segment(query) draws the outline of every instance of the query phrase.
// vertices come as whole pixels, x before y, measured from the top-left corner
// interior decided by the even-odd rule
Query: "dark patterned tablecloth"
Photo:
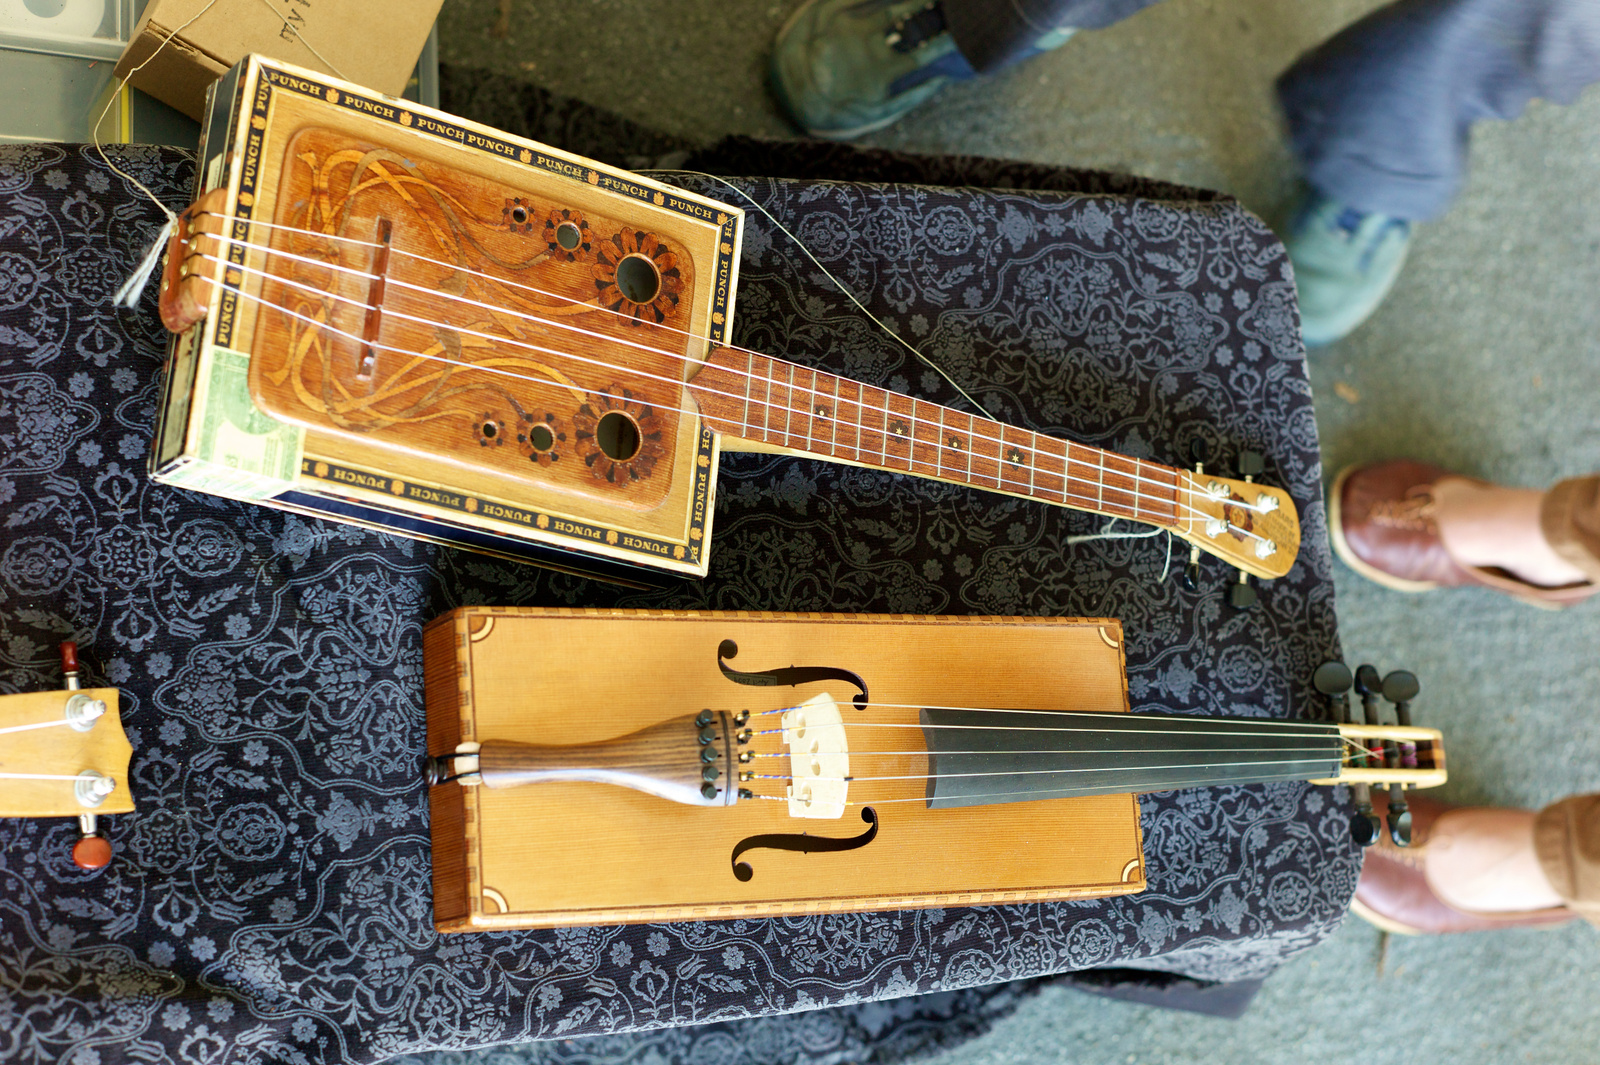
[[[1296,784],[1165,793],[1144,800],[1149,891],[1106,901],[439,937],[431,928],[427,803],[422,782],[421,623],[453,605],[472,603],[989,614],[1114,615],[1124,619],[1134,709],[1284,717],[1318,712],[1308,677],[1337,647],[1313,416],[1287,259],[1265,227],[1230,200],[759,179],[735,183],[794,233],[893,330],[943,366],[998,418],[1139,456],[1181,462],[1196,437],[1221,461],[1254,447],[1299,505],[1306,536],[1298,565],[1242,614],[1224,605],[1229,571],[1210,563],[1198,594],[1181,589],[1165,537],[1070,542],[1106,524],[1087,515],[881,473],[765,455],[725,459],[710,577],[644,593],[150,484],[144,474],[165,341],[149,293],[137,312],[113,311],[108,298],[161,222],[156,209],[85,149],[34,144],[0,148],[0,654],[6,691],[58,687],[55,643],[76,638],[91,682],[122,688],[138,813],[108,819],[118,858],[98,873],[72,866],[69,822],[0,820],[0,1061],[25,1063],[377,1061],[398,1054],[845,1007],[743,1030],[774,1062],[867,1056],[877,1034],[970,1029],[1016,988],[886,1006],[850,1005],[1109,965],[1164,970],[1210,980],[1259,979],[1339,924],[1360,867],[1335,792]],[[739,343],[958,407],[953,390],[853,307],[766,217],[750,211],[735,333]],[[193,162],[178,150],[123,148],[119,162],[173,206],[185,200]],[[700,1031],[659,1040],[714,1062],[752,1044]],[[808,159],[745,142],[724,147],[724,162],[756,154],[778,172]],[[1001,182],[1003,165],[940,161],[945,180]],[[707,179],[684,179],[709,195],[739,198]]]

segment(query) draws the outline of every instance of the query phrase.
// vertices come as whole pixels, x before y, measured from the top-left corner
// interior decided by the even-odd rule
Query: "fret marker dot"
[[[962,440],[958,437],[953,436],[948,439],[948,445],[951,449],[959,451],[963,446]]]
[[[891,422],[889,426],[890,433],[895,436],[906,436],[908,432],[909,428],[906,422],[897,419]]]
[[[819,419],[826,419],[829,415],[829,409],[824,405],[818,404],[814,410],[814,416]]]
[[[1011,447],[1007,453],[1007,460],[1014,465],[1019,467],[1025,464],[1025,456],[1019,447]]]

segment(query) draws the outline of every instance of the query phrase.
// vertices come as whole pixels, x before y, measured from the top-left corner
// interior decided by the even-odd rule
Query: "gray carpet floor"
[[[1504,483],[1539,485],[1600,468],[1600,428],[1592,399],[1600,363],[1600,88],[1566,108],[1537,103],[1516,123],[1480,125],[1473,138],[1470,180],[1450,213],[1419,230],[1401,283],[1378,315],[1349,339],[1314,355],[1312,373],[1328,477],[1347,464],[1406,454]],[[1063,990],[1042,992],[992,1032],[936,1059],[943,1065],[1246,1063],[1293,1059],[1323,1062],[1596,1063],[1600,1048],[1600,938],[1591,926],[1387,942],[1354,917],[1337,936],[1274,975],[1244,1020],[1229,1022],[1114,1003]],[[1271,94],[1272,79],[1298,54],[1377,5],[1368,0],[1171,0],[992,79],[962,84],[868,143],[923,152],[962,152],[1127,171],[1226,190],[1271,221],[1292,197],[1296,175]],[[1347,661],[1413,669],[1423,682],[1417,720],[1446,730],[1452,778],[1440,798],[1534,807],[1600,782],[1600,602],[1559,614],[1540,612],[1477,590],[1407,596],[1373,586],[1341,566],[1335,578]],[[446,0],[439,31],[442,60],[492,68],[699,141],[731,132],[792,136],[763,88],[771,39],[799,0],[513,0],[509,37],[491,37],[498,0]]]

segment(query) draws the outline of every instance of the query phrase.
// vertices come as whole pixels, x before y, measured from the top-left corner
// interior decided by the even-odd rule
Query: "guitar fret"
[[[794,412],[794,377],[796,366],[790,363],[787,387],[788,391],[785,403],[785,414],[784,441],[785,447],[789,445],[791,434],[792,417]]]
[[[772,406],[772,375],[770,371],[764,375],[766,386],[766,394],[762,432],[763,442],[770,442],[770,437]]]
[[[936,463],[936,476],[943,477],[943,454],[946,446],[945,427],[945,408],[941,405],[939,409],[939,417],[937,431],[937,441],[935,449]]]
[[[815,370],[811,370],[812,381],[807,400],[806,439],[806,449],[809,453],[814,451],[813,439],[817,415],[817,407],[814,401],[817,395],[816,384],[817,378]]]
[[[833,375],[834,387],[833,418],[830,445],[830,453],[838,455],[838,435],[840,392],[841,379],[837,375]]]
[[[971,443],[974,437],[975,418],[971,414],[967,414],[968,425],[967,426],[967,438],[968,442],[967,453],[966,481],[970,484],[972,480],[972,474],[973,450]]]
[[[743,415],[741,420],[747,431],[751,428],[750,411],[751,398],[754,376],[754,352],[747,352],[747,365],[746,370],[744,406]]]

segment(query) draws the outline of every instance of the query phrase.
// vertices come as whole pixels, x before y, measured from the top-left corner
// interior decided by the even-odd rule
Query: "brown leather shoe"
[[[1577,916],[1565,906],[1510,913],[1477,913],[1457,909],[1444,902],[1429,884],[1424,867],[1428,843],[1439,820],[1451,811],[1463,808],[1418,796],[1407,796],[1412,818],[1413,844],[1407,848],[1396,847],[1385,834],[1376,845],[1368,849],[1350,910],[1380,929],[1401,935],[1433,934],[1559,925]],[[1382,817],[1387,814],[1387,798],[1383,792],[1373,793],[1374,810]]]
[[[1501,569],[1462,565],[1450,556],[1439,536],[1435,516],[1434,485],[1441,480],[1459,476],[1443,468],[1411,460],[1401,459],[1343,469],[1335,480],[1328,499],[1330,533],[1336,554],[1357,573],[1389,588],[1405,592],[1422,592],[1441,587],[1470,586],[1488,587],[1528,603],[1548,609],[1560,609],[1600,592],[1600,585],[1589,582],[1553,588],[1530,584]]]

